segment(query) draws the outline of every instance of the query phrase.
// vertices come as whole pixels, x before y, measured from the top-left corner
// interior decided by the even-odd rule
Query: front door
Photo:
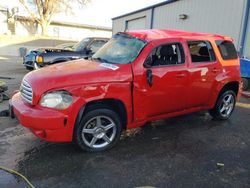
[[[156,42],[154,42],[146,60],[146,62],[149,58],[151,62],[150,66],[146,66],[144,69],[143,75],[141,75],[144,80],[142,84],[138,84],[137,76],[135,76],[134,83],[134,98],[135,114],[136,120],[143,120],[144,118],[156,116],[179,111],[185,109],[186,105],[187,98],[186,93],[186,87],[188,83],[188,77],[187,64],[185,60],[185,56],[184,52],[183,45],[180,39],[172,40],[167,39]]]

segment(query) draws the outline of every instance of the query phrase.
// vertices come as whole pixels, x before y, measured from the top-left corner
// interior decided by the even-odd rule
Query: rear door
[[[222,71],[222,67],[216,58],[214,51],[210,42],[205,40],[188,40],[187,43],[189,50],[190,58],[189,68],[188,68],[190,76],[189,75],[188,94],[188,108],[197,107],[207,106],[214,90],[214,86],[216,83],[216,76]]]

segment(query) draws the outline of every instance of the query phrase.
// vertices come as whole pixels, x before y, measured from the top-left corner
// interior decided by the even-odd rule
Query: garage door
[[[127,29],[128,31],[132,30],[136,30],[145,29],[146,27],[146,17],[143,17],[135,19],[131,20],[128,20],[127,23]]]

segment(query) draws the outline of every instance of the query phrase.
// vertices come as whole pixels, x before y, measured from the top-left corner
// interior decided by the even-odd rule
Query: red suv
[[[135,128],[143,125],[147,122],[185,114],[201,110],[208,110],[214,118],[222,120],[228,119],[234,110],[236,99],[240,92],[241,79],[239,65],[239,59],[231,38],[218,35],[167,30],[145,30],[120,33],[114,35],[110,41],[106,44],[89,60],[77,60],[52,66],[27,74],[22,81],[20,92],[14,95],[10,102],[11,109],[19,120],[22,125],[28,128],[37,136],[47,141],[60,142],[68,142],[75,141],[83,150],[92,151],[102,151],[110,148],[118,142],[123,129]]]

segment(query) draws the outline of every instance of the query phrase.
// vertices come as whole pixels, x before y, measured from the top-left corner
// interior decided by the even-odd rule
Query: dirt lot
[[[27,130],[19,125],[17,121],[6,118],[0,117],[0,165],[17,170],[26,176],[37,187],[138,187],[142,186],[167,187],[250,187],[250,100],[242,98],[237,104],[237,108],[229,121],[222,122],[214,121],[206,112],[202,112],[152,123],[141,128],[124,133],[122,140],[115,148],[107,152],[93,154],[79,151],[70,143],[61,144],[49,143],[40,140],[34,136]],[[0,76],[6,76],[14,78],[10,80],[4,80],[9,84],[10,91],[18,89],[22,78],[27,72],[22,65],[20,58],[6,57],[8,59],[0,58]],[[0,188],[9,187],[26,187],[26,184],[19,178],[0,170]],[[6,109],[8,104],[7,101],[0,104],[0,110]],[[216,163],[223,163],[224,167],[219,168]]]

